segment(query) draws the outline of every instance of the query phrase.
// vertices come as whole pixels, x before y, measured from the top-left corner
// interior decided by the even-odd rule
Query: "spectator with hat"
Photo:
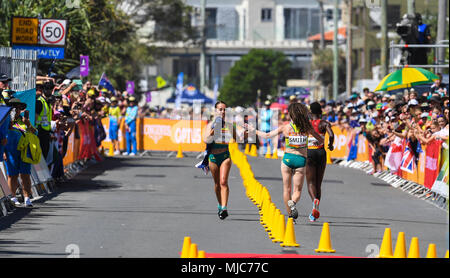
[[[125,117],[126,139],[126,144],[127,148],[123,155],[128,155],[133,156],[137,154],[136,130],[136,119],[138,115],[138,108],[136,105],[136,100],[134,96],[130,96],[128,99],[129,105],[126,109]]]
[[[111,100],[111,104],[108,111],[109,121],[109,136],[111,140],[111,147],[112,147],[114,151],[114,155],[116,155],[120,154],[120,149],[118,135],[119,126],[121,114],[120,108],[118,105],[118,99],[115,97],[111,97],[110,102]]]
[[[16,98],[12,98],[8,105],[13,108],[10,113],[11,119],[7,136],[7,140],[8,142],[5,149],[4,159],[5,163],[6,173],[8,177],[8,184],[12,193],[14,194],[19,186],[19,175],[23,187],[24,205],[27,207],[32,207],[31,196],[32,198],[31,185],[31,164],[23,161],[22,154],[18,149],[18,147],[22,137],[28,132],[34,133],[36,130],[30,123],[28,114],[26,109],[27,105]],[[20,205],[20,203],[14,195],[11,199],[15,205]],[[24,112],[24,117],[21,116],[21,112]],[[29,152],[26,148],[25,152]]]
[[[7,75],[3,73],[0,73],[0,104],[6,105],[6,102],[3,95],[3,91],[9,89],[9,83],[12,79]]]

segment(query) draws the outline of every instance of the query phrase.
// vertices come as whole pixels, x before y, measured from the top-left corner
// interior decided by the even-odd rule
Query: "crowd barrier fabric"
[[[413,182],[423,186],[447,198],[449,189],[448,171],[449,161],[448,148],[449,144],[448,139],[445,143],[439,140],[434,140],[427,144],[419,147],[417,158],[408,143],[404,140],[397,138],[390,146],[385,158],[384,169],[402,178]],[[367,139],[362,134],[358,134],[357,130],[352,130],[348,131],[333,125],[332,129],[335,135],[334,150],[329,152],[332,159],[352,160],[364,162],[372,162],[371,156],[373,151],[369,145]],[[328,146],[328,134],[325,139],[325,146]]]
[[[200,152],[204,151],[206,146],[202,139],[202,130],[207,126],[207,121],[177,120],[145,118],[138,118],[136,124],[137,128],[136,132],[137,148],[140,151],[177,151],[180,144],[183,151],[192,152]],[[107,118],[102,119],[102,123],[107,134],[106,139],[102,142],[102,146],[107,149],[109,149],[112,143],[109,137],[109,119]],[[120,147],[122,150],[126,148],[124,137],[126,130],[125,131],[124,119],[120,119],[119,134],[118,133]]]

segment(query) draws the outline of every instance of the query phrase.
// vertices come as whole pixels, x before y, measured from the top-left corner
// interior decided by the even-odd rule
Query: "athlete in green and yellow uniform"
[[[256,134],[264,138],[270,138],[282,134],[286,137],[286,149],[281,164],[281,172],[283,180],[283,199],[289,216],[295,219],[299,216],[295,205],[300,199],[304,180],[308,141],[308,136],[311,135],[323,144],[323,138],[313,128],[308,118],[309,109],[301,103],[291,103],[288,108],[288,112],[291,119],[290,123],[279,127],[267,133],[262,131],[256,130]]]
[[[215,104],[216,115],[215,119],[207,125],[203,140],[207,143],[212,145],[209,156],[209,169],[213,177],[215,186],[214,187],[215,192],[218,202],[218,217],[223,220],[228,216],[228,212],[227,208],[229,193],[228,178],[230,170],[232,164],[228,147],[228,144],[231,140],[236,138],[236,131],[233,124],[224,122],[225,116],[226,104],[220,101]],[[219,134],[214,132],[220,131]]]

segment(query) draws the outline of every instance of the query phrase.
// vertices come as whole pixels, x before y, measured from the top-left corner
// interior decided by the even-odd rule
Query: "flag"
[[[426,153],[425,151],[426,156],[425,163],[425,177],[424,186],[430,189],[431,189],[439,173],[439,158],[441,151],[441,147],[442,141],[438,140],[433,140],[427,144]]]
[[[357,149],[359,137],[358,134],[352,134],[351,139],[348,145],[349,149],[349,153],[348,156],[347,161],[355,160],[357,158],[358,148]]]
[[[111,83],[108,79],[104,72],[103,73],[100,80],[98,85],[103,87],[107,89],[108,91],[112,92],[113,95],[115,95],[115,90]]]
[[[151,102],[152,98],[151,94],[153,93],[150,91],[145,94],[146,96],[146,100],[147,104],[149,102]]]
[[[441,167],[438,175],[432,186],[431,190],[447,198],[448,200],[449,194],[449,152],[448,148],[449,144],[449,140],[447,139],[442,145],[440,163]]]
[[[181,105],[181,98],[183,89],[183,85],[184,73],[182,72],[178,75],[177,79],[176,90],[176,96],[175,105],[177,109],[179,109]]]
[[[396,137],[392,143],[386,155],[385,160],[385,166],[389,168],[394,173],[398,171],[401,165],[402,159],[403,150],[402,139],[398,137]]]
[[[133,95],[134,93],[135,86],[134,81],[127,81],[126,84],[126,89],[129,95]]]
[[[408,142],[403,153],[401,165],[400,169],[409,173],[413,174],[416,168],[415,158],[414,154],[411,150],[410,143]]]
[[[168,84],[167,83],[161,76],[157,76],[156,80],[157,82],[157,88],[159,89],[164,87]]]
[[[218,85],[219,78],[218,77],[214,86],[214,90],[213,88],[214,93],[213,102],[216,103],[217,101]]]
[[[80,76],[88,76],[89,74],[89,56],[80,55]]]

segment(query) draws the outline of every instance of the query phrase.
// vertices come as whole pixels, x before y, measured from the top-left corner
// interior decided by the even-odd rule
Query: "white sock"
[[[29,197],[25,197],[24,202],[26,203],[31,202]]]

